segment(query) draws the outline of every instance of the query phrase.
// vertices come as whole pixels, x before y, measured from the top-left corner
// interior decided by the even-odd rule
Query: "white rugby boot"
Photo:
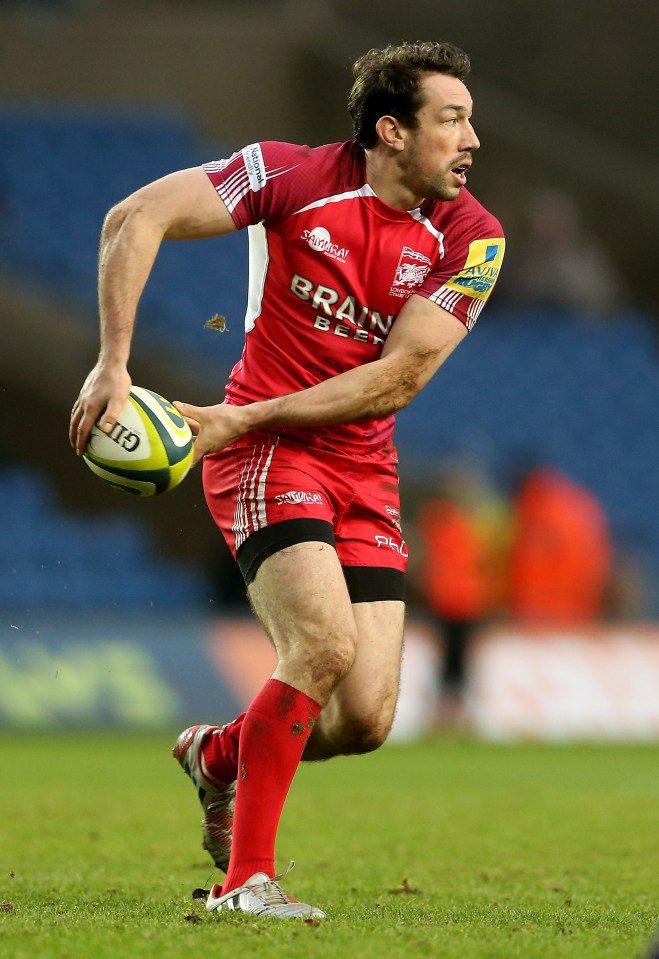
[[[321,910],[304,903],[293,900],[286,896],[278,882],[295,866],[292,862],[286,872],[271,879],[266,873],[260,872],[247,879],[243,885],[224,894],[220,886],[216,883],[211,890],[206,903],[206,911],[235,911],[260,916],[267,916],[281,919],[298,918],[325,919],[327,915]]]

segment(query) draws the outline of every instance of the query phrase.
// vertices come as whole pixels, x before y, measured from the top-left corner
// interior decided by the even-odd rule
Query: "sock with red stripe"
[[[243,722],[246,714],[242,713],[232,722],[225,725],[218,730],[206,736],[201,748],[202,755],[206,769],[215,778],[226,784],[234,782],[237,778],[240,734]]]
[[[275,841],[283,806],[309,736],[322,708],[304,693],[276,679],[269,679],[257,695],[244,716],[240,737],[239,764],[231,857],[227,877],[223,887],[227,892],[238,887],[256,872],[263,872],[274,877]]]

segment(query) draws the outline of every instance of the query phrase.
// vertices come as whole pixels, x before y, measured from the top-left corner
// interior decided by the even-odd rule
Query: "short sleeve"
[[[296,172],[310,154],[308,147],[272,141],[266,141],[248,145],[228,158],[207,163],[202,166],[239,229],[259,223],[269,218],[284,216],[294,208],[299,190]]]
[[[494,287],[499,275],[505,251],[505,241],[499,224],[493,220],[490,235],[480,236],[458,246],[454,255],[446,259],[438,269],[429,273],[420,289],[416,292],[434,302],[458,318],[469,330],[473,328]]]

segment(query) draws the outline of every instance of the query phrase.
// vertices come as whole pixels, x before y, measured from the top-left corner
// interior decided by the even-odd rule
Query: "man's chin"
[[[429,198],[438,201],[455,201],[459,196],[462,188],[459,186],[453,186],[443,185],[442,187],[435,190]]]

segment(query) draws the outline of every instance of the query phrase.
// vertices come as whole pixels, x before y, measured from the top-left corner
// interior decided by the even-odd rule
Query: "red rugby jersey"
[[[335,375],[378,358],[397,315],[412,292],[428,298],[472,328],[496,281],[505,247],[500,223],[464,188],[456,201],[424,201],[418,209],[402,212],[379,199],[366,181],[364,150],[353,141],[314,148],[277,142],[254,143],[226,159],[205,164],[204,168],[239,229],[249,227],[249,289],[245,323],[246,335],[242,357],[231,372],[225,401],[239,405],[299,391]],[[371,452],[388,443],[394,430],[394,416],[350,424],[279,431],[305,443],[348,453]]]

